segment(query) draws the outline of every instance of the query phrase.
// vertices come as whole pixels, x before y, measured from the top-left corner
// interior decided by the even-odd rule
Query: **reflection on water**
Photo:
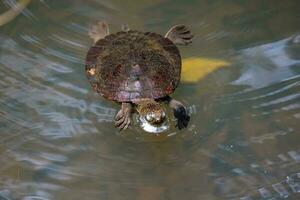
[[[244,68],[241,76],[236,80],[233,83],[237,85],[241,85],[244,84],[252,86],[254,88],[258,88],[266,86],[297,75],[297,69],[300,65],[299,57],[294,57],[300,54],[300,41],[297,41],[300,35],[296,35],[279,41],[250,48],[242,50],[240,55],[238,59],[242,64]]]
[[[137,117],[137,121],[139,122],[138,124],[140,125],[143,130],[149,133],[155,134],[157,135],[163,132],[168,130],[170,126],[168,120],[166,120],[162,123],[157,126],[154,125],[150,123],[145,119],[147,118],[142,117],[138,116],[140,117]]]
[[[10,2],[9,8],[10,6],[10,10],[9,10],[5,12],[0,15],[0,26],[1,26],[11,21],[12,20],[22,12],[30,2],[32,0],[22,0],[18,3],[17,3],[10,1],[3,2],[9,4]]]
[[[278,1],[197,1],[81,1],[50,1],[45,0],[32,2],[20,14],[0,28],[0,199],[109,199],[149,200],[186,199],[300,199],[300,165],[299,124],[300,114],[299,93],[300,89],[299,0]],[[121,134],[113,125],[113,118],[119,106],[100,97],[91,90],[84,74],[84,62],[86,53],[91,43],[87,35],[87,27],[97,19],[105,19],[110,23],[113,32],[119,30],[122,24],[127,23],[134,29],[164,33],[172,24],[181,23],[189,25],[195,34],[194,44],[181,50],[184,61],[183,80],[173,96],[187,105],[192,116],[188,128],[180,132],[171,126],[166,135],[157,136],[146,134],[136,126]],[[14,0],[0,1],[0,12],[4,13],[17,4]]]

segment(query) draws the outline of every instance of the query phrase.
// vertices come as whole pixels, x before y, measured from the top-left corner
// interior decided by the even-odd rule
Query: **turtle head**
[[[150,100],[146,99],[148,100],[143,100],[138,103],[137,106],[137,110],[141,118],[142,118],[152,125],[159,125],[166,121],[166,113],[162,106],[157,102],[153,100],[149,99]]]

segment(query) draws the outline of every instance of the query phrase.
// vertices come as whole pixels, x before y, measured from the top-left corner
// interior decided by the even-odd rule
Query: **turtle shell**
[[[98,40],[95,45],[90,48],[87,54],[86,61],[86,74],[94,90],[106,98],[120,102],[129,102],[143,98],[150,98],[155,99],[163,97],[173,92],[179,83],[181,70],[181,58],[178,48],[168,39],[156,33],[149,32],[129,31],[121,31],[114,34],[111,34],[102,39]]]

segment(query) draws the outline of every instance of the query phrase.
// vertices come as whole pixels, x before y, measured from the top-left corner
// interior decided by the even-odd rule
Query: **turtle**
[[[164,101],[173,109],[173,113],[176,120],[176,126],[180,129],[187,127],[190,117],[185,106],[180,102],[170,97],[178,85],[180,80],[181,68],[181,58],[180,53],[176,45],[186,45],[191,43],[193,36],[189,28],[182,24],[178,24],[171,27],[164,36],[160,34],[152,32],[144,32],[130,29],[128,25],[123,25],[121,31],[110,34],[109,28],[107,23],[103,21],[99,21],[90,27],[88,34],[93,41],[93,44],[87,52],[85,67],[86,75],[93,89],[105,98],[109,100],[115,101],[121,104],[121,108],[117,113],[115,117],[115,125],[121,130],[127,129],[130,125],[132,121],[132,115],[136,110],[139,116],[152,125],[159,125],[166,121],[166,109],[161,105]]]

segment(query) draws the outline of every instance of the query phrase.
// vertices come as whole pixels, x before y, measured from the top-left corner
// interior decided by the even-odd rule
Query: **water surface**
[[[148,1],[88,0],[69,0],[57,1],[41,0],[31,2],[20,14],[0,28],[0,199],[25,200],[47,199],[94,200],[177,200],[187,199],[198,200],[242,199],[300,199],[300,186],[300,124],[300,4],[298,0],[238,1],[177,1],[161,0]],[[121,133],[113,126],[113,117],[119,108],[118,104],[106,101],[92,91],[84,73],[84,61],[86,53],[92,42],[87,35],[88,26],[99,19],[108,21],[112,32],[119,31],[122,24],[127,23],[132,29],[157,32],[163,34],[174,24],[181,23],[188,25],[195,35],[193,44],[180,48],[187,73],[173,96],[186,104],[191,114],[191,120],[188,128],[180,131],[173,127],[161,136],[146,135],[137,125],[128,131]],[[0,4],[0,11],[3,13],[17,5],[15,0],[2,0]]]

